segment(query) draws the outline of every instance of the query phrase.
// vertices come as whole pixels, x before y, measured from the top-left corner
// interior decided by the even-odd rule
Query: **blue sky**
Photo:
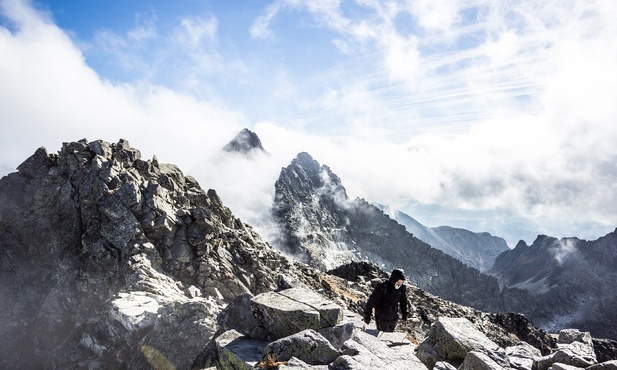
[[[523,0],[513,1],[395,0],[153,1],[42,1],[0,0],[0,176],[11,172],[41,145],[55,153],[65,141],[102,139],[113,142],[124,137],[146,157],[174,164],[198,179],[203,188],[215,188],[233,212],[267,236],[263,213],[271,203],[274,183],[280,170],[303,150],[339,175],[351,196],[397,207],[428,226],[451,225],[505,237],[512,246],[521,238],[530,244],[538,233],[594,239],[617,227],[617,124],[617,3],[611,0]],[[272,156],[247,161],[222,155],[219,150],[245,126],[257,133]]]

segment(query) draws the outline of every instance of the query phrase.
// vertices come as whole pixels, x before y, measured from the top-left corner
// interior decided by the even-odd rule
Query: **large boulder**
[[[469,320],[462,318],[449,318],[441,317],[433,325],[424,341],[419,346],[417,350],[417,355],[422,361],[426,365],[431,368],[439,361],[447,361],[459,367],[469,352],[474,351],[485,353],[492,359],[503,366],[509,366],[505,351],[478,330],[473,325]]]
[[[285,337],[306,329],[320,330],[322,328],[333,327],[341,321],[343,316],[343,308],[326,299],[313,291],[302,288],[291,288],[278,292],[268,292],[255,296],[251,301],[251,309],[257,321],[264,329],[267,334],[267,339],[273,340]]]
[[[268,342],[264,340],[250,338],[232,329],[215,338],[217,353],[217,368],[241,370],[251,370],[261,359]]]
[[[278,361],[289,361],[293,356],[311,365],[325,365],[334,361],[340,354],[331,344],[328,340],[317,332],[311,329],[307,329],[300,332],[277,340],[268,344],[264,351],[265,358],[270,356]]]
[[[514,368],[520,370],[531,370],[535,358],[538,358],[542,356],[541,351],[538,349],[525,342],[521,342],[513,346],[508,347],[505,349],[511,365]]]
[[[576,329],[565,329],[560,332],[556,351],[548,355],[538,358],[534,360],[534,370],[546,370],[556,363],[585,368],[589,367],[597,363],[597,359],[594,350],[591,335],[587,332],[580,332]]]
[[[617,370],[617,360],[611,360],[599,364],[593,365],[587,368],[586,370]]]
[[[345,343],[342,349],[343,355],[336,359],[331,366],[336,369],[392,369],[427,370],[427,368],[414,354],[415,347],[406,337],[404,333],[381,333],[376,336],[366,332],[360,331],[352,338]]]

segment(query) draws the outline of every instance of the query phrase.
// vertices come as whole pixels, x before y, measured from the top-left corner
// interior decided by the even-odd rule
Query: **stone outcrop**
[[[550,354],[534,360],[534,370],[546,370],[555,364],[562,364],[580,368],[587,368],[598,363],[594,350],[592,338],[589,332],[581,332],[576,329],[565,329],[560,332],[556,350]]]
[[[463,318],[439,318],[433,325],[426,338],[419,346],[417,350],[418,357],[431,369],[438,361],[446,361],[458,365],[462,364],[469,353],[475,353],[472,362],[485,361],[485,357],[498,364],[503,367],[509,367],[509,363],[505,351],[474,327],[472,323],[468,320]],[[467,364],[464,368],[473,368],[472,364]]]
[[[253,313],[253,321],[264,330],[248,330],[251,334],[243,334],[239,331],[247,331],[240,319],[246,319],[248,314],[238,309],[221,312],[228,326],[216,339],[216,352],[210,362],[201,365],[214,365],[218,368],[249,369],[269,361],[286,362],[281,368],[303,368],[318,369],[322,366],[339,369],[366,369],[370,368],[399,369],[427,369],[413,353],[415,347],[405,333],[379,333],[373,328],[362,332],[364,325],[360,315],[349,311],[310,290],[302,288],[292,288],[286,290],[265,293],[252,297],[249,304],[242,304],[238,306]],[[273,333],[278,333],[275,340],[267,342],[273,337]],[[240,299],[235,303],[242,303]]]

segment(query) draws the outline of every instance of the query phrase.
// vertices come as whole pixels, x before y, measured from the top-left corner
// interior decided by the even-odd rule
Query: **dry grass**
[[[268,355],[265,360],[262,361],[257,364],[258,369],[275,370],[281,365],[285,365],[288,363],[285,361],[277,361],[273,356],[269,355]]]
[[[356,304],[360,298],[354,290],[350,289],[346,286],[344,286],[333,278],[329,276],[321,276],[322,283],[327,284],[330,289],[338,295],[350,300]]]

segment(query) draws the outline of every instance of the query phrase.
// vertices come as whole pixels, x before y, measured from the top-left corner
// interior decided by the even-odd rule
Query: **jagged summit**
[[[557,238],[541,235],[529,246],[520,241],[514,249],[506,251],[499,255],[490,273],[497,277],[501,283],[508,286],[527,290],[533,293],[536,305],[553,306],[557,305],[559,309],[544,326],[551,329],[568,322],[573,326],[582,328],[603,337],[617,338],[617,311],[603,308],[617,306],[617,287],[614,283],[617,279],[617,230],[600,238],[589,241],[576,238]]]
[[[485,275],[423,242],[407,232],[403,226],[363,199],[349,199],[339,177],[325,165],[321,165],[306,153],[300,153],[287,168],[283,169],[275,185],[274,218],[281,227],[283,238],[281,244],[293,255],[312,266],[321,270],[328,270],[350,261],[372,261],[387,270],[398,267],[405,269],[411,280],[423,289],[450,300],[483,309],[502,310],[501,299],[497,279]]]
[[[246,128],[245,128],[237,134],[230,142],[223,147],[223,150],[227,152],[234,152],[239,153],[245,155],[251,155],[255,153],[260,153],[269,154],[263,147],[261,142],[258,136],[253,132]]]

